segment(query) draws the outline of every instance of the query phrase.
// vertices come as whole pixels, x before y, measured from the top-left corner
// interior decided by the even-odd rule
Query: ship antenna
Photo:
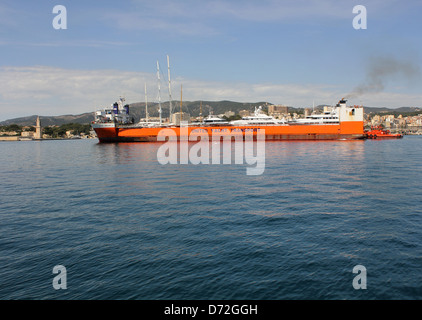
[[[160,126],[162,123],[162,116],[161,99],[161,92],[160,79],[159,64],[157,60],[157,71],[158,89],[158,98],[159,108]]]
[[[168,81],[169,99],[169,122],[171,122],[172,110],[172,104],[171,87],[170,70],[169,56],[167,55],[168,73]]]

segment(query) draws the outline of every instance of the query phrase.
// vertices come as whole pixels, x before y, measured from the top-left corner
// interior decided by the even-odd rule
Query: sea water
[[[217,299],[283,300],[288,299],[422,299],[422,137],[406,136],[401,140],[265,142],[265,171],[260,175],[246,175],[246,165],[160,164],[157,160],[158,143],[100,144],[96,140],[30,141],[0,142],[0,299]],[[56,290],[53,285],[55,265],[66,268],[66,289]],[[359,265],[366,269],[366,289],[356,289],[352,284],[357,275],[352,269]]]

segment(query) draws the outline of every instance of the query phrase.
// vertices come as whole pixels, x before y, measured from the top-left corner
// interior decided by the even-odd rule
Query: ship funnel
[[[113,104],[113,111],[116,116],[118,113],[118,103],[117,102]]]
[[[344,98],[343,98],[338,102],[337,107],[343,106],[347,106],[346,105],[347,100]]]

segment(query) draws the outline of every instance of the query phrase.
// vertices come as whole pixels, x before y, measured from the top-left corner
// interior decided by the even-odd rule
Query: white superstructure
[[[347,100],[343,99],[334,107],[325,107],[323,114],[313,114],[309,115],[303,118],[294,119],[288,123],[297,124],[337,124],[341,121],[363,121],[363,108],[359,106],[347,106],[346,103]]]
[[[112,104],[110,108],[105,108],[101,110],[97,110],[95,113],[95,123],[110,123],[131,124],[134,122],[134,118],[129,114],[129,104],[124,105],[125,98],[120,97],[119,101]]]

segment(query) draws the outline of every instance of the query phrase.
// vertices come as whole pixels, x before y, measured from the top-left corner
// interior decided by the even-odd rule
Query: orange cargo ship
[[[157,139],[162,129],[171,129],[176,137],[180,140],[181,135],[196,133],[207,134],[210,140],[213,135],[230,136],[251,134],[255,137],[260,133],[264,134],[266,140],[334,140],[365,139],[363,120],[363,108],[359,106],[348,106],[343,98],[335,107],[326,108],[322,114],[313,114],[304,118],[287,121],[276,119],[263,113],[260,108],[256,108],[253,116],[244,117],[240,120],[230,122],[211,116],[200,123],[192,123],[185,127],[181,125],[146,122],[135,123],[129,113],[129,105],[122,106],[124,99],[120,99],[119,103],[115,103],[112,108],[104,109],[96,112],[96,117],[92,125],[100,142],[147,142],[164,141]]]

